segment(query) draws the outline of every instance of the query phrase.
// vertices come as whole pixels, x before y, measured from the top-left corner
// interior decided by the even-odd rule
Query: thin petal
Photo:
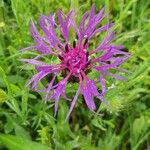
[[[39,71],[45,71],[43,72],[47,71],[52,70],[53,66],[49,65],[45,65],[41,66],[36,66],[36,69]]]
[[[40,66],[45,65],[49,65],[45,63],[34,59],[19,59],[24,62],[25,62],[39,66],[42,65]]]
[[[99,13],[95,16],[94,15],[93,19],[89,20],[91,22],[89,22],[84,34],[88,36],[89,38],[93,32],[98,24],[106,17],[104,15],[103,17],[104,9],[105,8],[101,9]]]
[[[41,80],[46,76],[52,72],[50,71],[46,72],[41,72],[43,73],[39,75],[41,76],[37,76],[39,77],[37,78],[33,81],[32,89],[34,89]]]
[[[37,49],[37,46],[31,46],[24,48],[20,50],[22,52],[26,51],[33,50]]]
[[[96,16],[95,20],[96,22],[100,20],[101,20],[101,19],[103,16],[105,9],[105,7],[103,7]]]
[[[46,17],[48,16],[41,16],[40,19],[40,26],[48,38],[51,44],[51,45],[53,48],[58,44],[62,45],[62,44],[58,38],[57,37],[55,31],[55,21],[54,21],[52,16],[50,15],[51,16]]]
[[[56,97],[55,98],[55,102],[54,115],[55,117],[57,115],[58,107],[59,100],[59,96],[58,96]]]
[[[89,109],[93,111],[94,110],[96,109],[96,106],[94,102],[93,98],[95,94],[96,89],[93,85],[93,81],[88,79],[85,74],[84,77],[84,78],[86,82],[86,83],[85,87],[82,83],[81,86],[81,91],[84,97],[86,103]]]
[[[97,52],[100,50],[104,48],[102,47],[104,47],[110,43],[114,37],[115,33],[116,32],[113,32],[109,34],[103,41],[96,49],[96,53]]]
[[[113,58],[112,57],[114,53],[112,50],[107,51],[105,54],[104,54],[92,61],[97,62],[108,61],[109,58]]]
[[[91,91],[91,95],[95,96],[107,105],[108,103],[104,98],[104,96],[103,95],[99,93],[93,80],[91,80],[87,78],[86,81],[87,85],[89,89],[88,89],[90,93]]]
[[[127,78],[114,74],[110,72],[105,72],[104,74],[112,77],[118,80],[122,80],[127,81]]]
[[[37,51],[43,53],[48,53],[46,54],[52,53],[52,51],[50,47],[50,43],[47,41],[49,40],[47,40],[39,34],[33,21],[31,21],[30,25],[31,23],[30,31],[33,38],[37,44]]]
[[[28,86],[38,78],[41,76],[42,72],[42,71],[36,74],[27,82],[26,86]]]
[[[60,81],[56,89],[54,89],[54,93],[50,96],[50,99],[55,99],[55,109],[54,113],[55,111],[54,116],[56,116],[58,108],[59,97],[61,96],[64,90],[67,83],[67,80],[65,83],[64,80],[63,80],[61,81]],[[51,88],[52,88],[52,87],[51,86]]]
[[[109,23],[95,30],[90,36],[90,38],[94,36],[94,35],[99,33],[103,31],[106,31],[111,28],[114,24],[115,23]]]
[[[81,87],[81,91],[84,97],[86,103],[89,109],[93,111],[94,110],[96,109],[96,106],[94,102],[93,97],[91,93],[92,92],[88,90],[86,86],[86,89],[85,87]]]
[[[101,74],[99,80],[100,80],[100,84],[102,89],[102,94],[101,92],[102,95],[106,93],[106,85],[104,76]]]
[[[51,90],[56,77],[56,73],[49,84],[48,88],[46,90],[46,94],[45,99],[47,100],[48,99],[48,95],[50,91]]]
[[[76,24],[75,21],[75,15],[76,15],[74,11],[72,11],[72,19],[70,21],[71,26],[73,27],[75,31],[79,38],[79,29],[78,29]]]
[[[95,5],[93,4],[90,11],[89,19],[89,23],[90,23],[94,16],[95,10]]]
[[[72,11],[69,12],[66,18],[64,15],[64,20],[62,16],[63,14],[59,9],[58,12],[58,20],[60,24],[61,33],[64,38],[66,41],[67,43],[68,41],[68,37],[69,35],[68,36],[69,32],[70,24],[69,26],[70,21],[69,23],[70,19],[71,16],[72,12]]]
[[[84,35],[84,30],[85,20],[86,20],[88,16],[88,12],[84,13],[84,14],[81,21],[79,30],[80,36],[80,40],[82,40]]]
[[[105,105],[109,105],[108,101],[105,100],[104,96],[100,94],[101,95],[97,95],[97,98],[101,100],[101,103],[102,101]]]
[[[77,100],[80,93],[80,86],[77,91],[73,100],[72,100],[70,108],[68,113],[66,117],[66,119],[67,121],[75,105]]]
[[[60,98],[61,94],[62,96],[65,90],[66,85],[68,80],[71,75],[71,73],[70,73],[64,78],[66,79],[61,80],[57,85],[55,90],[54,88],[54,92],[50,97],[50,99],[55,99],[55,114],[54,112],[55,116],[56,116],[58,108],[59,96]],[[54,86],[52,87],[51,88],[51,89],[55,87]]]

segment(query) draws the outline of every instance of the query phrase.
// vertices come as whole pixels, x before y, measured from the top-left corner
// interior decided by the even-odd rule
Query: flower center
[[[74,48],[70,48],[68,47],[66,52],[63,57],[62,64],[65,65],[68,70],[72,72],[73,75],[76,75],[80,73],[82,69],[83,70],[84,70],[88,63],[88,52],[87,54],[86,49],[83,48],[83,49],[80,48],[79,50],[78,47]]]

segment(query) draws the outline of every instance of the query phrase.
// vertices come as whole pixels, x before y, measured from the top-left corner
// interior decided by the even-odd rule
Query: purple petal
[[[106,45],[110,43],[114,37],[115,33],[116,32],[113,32],[109,34],[108,35],[104,40],[102,44],[106,44]]]
[[[97,95],[97,98],[101,100],[105,105],[109,105],[108,101],[105,100],[104,96],[100,94],[101,95]]]
[[[94,36],[94,35],[103,31],[106,31],[111,28],[114,24],[115,23],[109,23],[97,29],[92,33],[91,32],[90,38]]]
[[[23,51],[21,52],[26,51],[37,49],[37,46],[30,46],[25,48],[24,48],[19,51]]]
[[[42,71],[36,74],[30,79],[26,85],[27,86],[28,86],[38,78],[42,75],[43,72]]]
[[[101,20],[101,19],[103,16],[105,9],[105,7],[103,7],[96,16],[94,20],[97,22],[97,21]]]
[[[105,8],[101,9],[99,13],[95,16],[94,15],[93,19],[89,20],[91,22],[89,22],[84,34],[88,36],[89,38],[93,32],[98,24],[106,17],[104,15],[103,17],[104,9]]]
[[[82,83],[81,86],[81,91],[84,97],[86,103],[89,109],[93,111],[94,110],[96,109],[96,106],[93,99],[94,95],[97,94],[97,90],[95,86],[94,85],[94,81],[88,79],[85,74],[83,74],[86,84],[85,82],[85,87]]]
[[[127,55],[126,57],[118,58],[112,57],[108,60],[110,60],[114,62],[111,64],[107,64],[103,66],[95,66],[94,68],[99,71],[104,71],[110,69],[114,69],[128,59]]]
[[[117,49],[124,49],[125,47],[121,45],[111,45],[112,48]]]
[[[97,89],[93,80],[87,79],[86,80],[87,86],[89,90],[89,92],[90,90],[93,95],[97,95],[98,93]]]
[[[58,44],[62,45],[61,41],[57,38],[55,31],[55,21],[54,21],[52,16],[50,15],[51,16],[46,17],[48,16],[41,16],[40,19],[40,26],[46,35],[49,40],[49,42],[50,42],[52,47],[58,49],[56,46]]]
[[[117,67],[115,69],[120,71],[123,72],[130,73],[130,71],[123,68]]]
[[[112,77],[118,80],[122,80],[126,81],[128,80],[124,77],[114,74],[110,72],[104,72],[104,74]]]
[[[96,27],[96,25],[103,19],[101,18],[105,18],[103,16],[105,8],[102,8],[97,15],[96,15],[92,18],[90,24],[89,22],[87,30],[91,28],[92,26],[92,28],[95,27]]]
[[[54,89],[54,93],[50,96],[50,99],[55,99],[55,112],[54,115],[55,113],[55,117],[58,109],[59,96],[60,98],[61,94],[62,96],[65,90],[66,85],[68,80],[71,75],[71,73],[68,74],[68,75],[55,86],[51,87],[52,88]],[[56,89],[53,88],[57,87],[56,88]]]
[[[96,106],[93,99],[93,94],[92,96],[91,90],[90,92],[87,86],[85,88],[82,84],[81,89],[81,91],[84,97],[86,103],[89,109],[93,111],[94,110],[96,109]]]
[[[109,60],[112,60],[113,62],[112,66],[115,66],[113,67],[120,65],[121,64],[129,58],[129,56],[126,56],[118,58],[114,57]]]
[[[66,119],[67,121],[75,105],[77,100],[80,93],[80,87],[79,87],[75,95],[74,99],[73,99],[68,113],[66,117]]]
[[[54,24],[52,20],[46,16],[41,16],[40,19],[40,23],[39,23],[42,30],[43,30],[47,37],[52,38],[54,38],[50,36],[52,36],[51,32],[52,28],[53,23]],[[54,27],[54,26],[53,25],[53,27]],[[50,31],[50,29],[51,29],[51,30]]]
[[[80,35],[79,39],[80,37],[80,40],[82,40],[84,35],[84,30],[85,20],[86,20],[88,16],[88,12],[84,13],[84,14],[81,21],[79,31]]]
[[[53,66],[49,65],[46,65],[42,66],[36,66],[36,69],[39,71],[45,71],[43,72],[47,71],[52,70]]]
[[[97,98],[100,99],[102,102],[104,102],[107,106],[108,102],[104,99],[103,95],[99,93],[93,80],[91,80],[87,78],[86,81],[87,84],[86,86],[88,87],[89,94],[91,92],[91,94],[92,96],[96,96]],[[105,89],[102,89],[105,90]],[[103,84],[103,85],[105,85]],[[104,88],[104,87],[103,87]]]
[[[103,66],[99,66],[93,67],[98,71],[105,71],[109,69],[115,68],[116,66],[116,64],[108,64]]]
[[[58,105],[60,94],[61,96],[63,92],[64,92],[66,84],[67,84],[67,80],[65,83],[64,80],[63,80],[59,82],[57,87],[54,91],[54,92],[50,97],[50,99],[55,99],[55,111],[54,115],[55,117],[58,109]]]
[[[68,37],[69,35],[68,36],[69,32],[70,24],[69,26],[70,21],[69,23],[70,19],[71,16],[72,12],[72,11],[69,12],[66,18],[64,15],[65,20],[64,18],[64,21],[62,16],[63,14],[59,9],[58,11],[58,20],[60,24],[60,28],[62,36],[63,36],[67,43],[68,41]]]
[[[108,105],[108,103],[105,99],[103,95],[105,93],[100,94],[97,89],[95,84],[94,81],[90,80],[88,81],[92,84],[89,85],[90,89],[91,92],[92,90],[93,95],[97,97],[99,100],[107,105]],[[105,92],[105,88],[104,85],[106,83],[102,83],[103,85],[102,89],[103,88],[102,90]],[[104,82],[104,81],[103,80],[103,82]]]
[[[70,20],[70,24],[74,29],[77,35],[79,36],[79,29],[78,29],[76,24],[75,21],[75,15],[76,15],[74,11],[72,11],[72,19]]]
[[[56,74],[55,74],[48,86],[48,88],[46,90],[46,94],[45,99],[48,100],[48,95],[50,91],[51,90],[56,77]]]
[[[96,49],[96,53],[97,52],[100,50],[104,48],[102,47],[104,47],[110,43],[114,37],[115,33],[116,32],[113,32],[109,34],[103,41]]]
[[[104,55],[103,55],[95,59],[94,62],[97,62],[108,61],[109,58],[113,58],[112,57],[114,53],[112,50],[107,51]]]
[[[48,54],[52,53],[52,51],[50,47],[50,43],[47,41],[49,40],[47,40],[43,37],[40,35],[39,34],[33,21],[31,21],[31,27],[30,31],[32,35],[33,38],[37,44],[37,51],[43,53],[47,53]]]
[[[101,92],[102,95],[106,93],[106,88],[105,79],[103,75],[101,73],[99,80],[100,80],[100,84],[102,89],[102,94]]]
[[[24,62],[25,62],[39,66],[42,65],[40,66],[45,65],[49,65],[45,63],[34,59],[19,59]]]
[[[32,89],[34,89],[41,80],[46,76],[52,72],[50,71],[46,72],[43,72],[38,76],[39,77],[34,80],[32,85]]]
[[[89,24],[91,21],[94,17],[95,9],[95,5],[93,4],[90,11],[89,20]],[[89,25],[88,24],[88,26],[89,26]]]
[[[55,103],[54,116],[56,116],[58,108],[59,101],[59,97],[58,94],[55,98]]]

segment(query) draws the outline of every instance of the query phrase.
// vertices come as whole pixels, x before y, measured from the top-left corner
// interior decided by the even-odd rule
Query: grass
[[[0,133],[0,149],[21,150],[39,150],[46,150],[50,149],[63,150],[81,149],[82,150],[137,150],[150,149],[150,66],[150,35],[150,1],[146,0],[110,0],[112,1],[106,0],[102,1],[98,0],[86,0],[86,2],[82,0],[9,0],[1,0],[0,3]],[[115,83],[115,88],[109,89],[106,98],[110,103],[110,107],[100,106],[99,111],[104,115],[100,116],[97,116],[92,113],[81,102],[81,98],[78,102],[75,109],[72,114],[70,122],[64,122],[68,108],[68,104],[61,99],[59,111],[57,118],[53,118],[53,103],[44,104],[43,95],[29,91],[31,90],[24,86],[28,79],[33,75],[34,71],[33,67],[23,65],[19,60],[21,58],[25,56],[33,56],[36,54],[29,52],[26,54],[21,54],[19,50],[32,44],[33,44],[29,31],[29,22],[32,18],[37,24],[38,18],[41,14],[47,15],[50,13],[55,13],[60,7],[64,12],[68,12],[72,8],[76,9],[80,8],[77,20],[81,19],[81,16],[85,11],[90,9],[92,3],[95,3],[97,12],[104,4],[110,13],[110,20],[116,23],[115,31],[117,32],[116,36],[115,43],[125,45],[126,47],[133,56],[122,66],[130,71],[130,73],[124,74],[128,79],[127,83],[108,79],[108,87]],[[69,85],[71,89],[77,88],[75,84]],[[71,94],[71,90],[68,92]]]

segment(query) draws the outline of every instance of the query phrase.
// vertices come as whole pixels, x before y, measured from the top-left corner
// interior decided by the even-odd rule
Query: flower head
[[[110,69],[114,69],[122,71],[126,70],[119,68],[119,65],[129,58],[130,55],[122,50],[125,47],[111,44],[115,34],[109,30],[113,25],[113,23],[107,23],[106,25],[100,26],[100,22],[107,16],[104,12],[104,8],[102,9],[95,16],[95,10],[94,5],[91,8],[90,12],[85,12],[82,18],[79,26],[77,26],[75,21],[76,13],[72,10],[66,15],[60,10],[58,10],[56,18],[55,15],[41,16],[40,19],[39,24],[44,33],[44,36],[41,36],[37,30],[35,24],[31,20],[31,34],[36,44],[22,50],[36,50],[39,54],[38,56],[32,59],[22,59],[23,61],[34,65],[38,73],[36,74],[29,80],[28,85],[30,84],[32,89],[41,92],[45,92],[45,100],[55,100],[55,115],[58,108],[58,104],[60,97],[67,99],[65,88],[68,82],[71,82],[69,78],[77,78],[79,85],[75,95],[71,102],[70,110],[69,111],[67,117],[68,118],[74,107],[80,93],[83,95],[86,104],[91,111],[96,111],[96,106],[94,101],[94,97],[96,97],[101,101],[107,104],[106,100],[104,98],[106,91],[105,77],[110,76],[113,78],[120,80],[125,80],[125,78],[117,75],[110,72]],[[99,45],[96,49],[89,50],[89,40],[103,32],[107,32],[106,36]],[[58,58],[60,63],[56,64],[49,64],[42,61],[41,62],[41,58],[46,55],[46,56],[50,55]],[[40,90],[37,89],[37,84],[45,77],[51,73],[51,80],[45,88]],[[89,78],[88,73],[93,69],[99,73],[99,77],[97,81]],[[69,32],[73,28],[76,36],[74,41],[70,44]],[[56,78],[63,72],[65,72],[64,79],[56,83]],[[101,91],[100,93],[96,86],[97,84],[101,84]],[[59,31],[61,38],[58,38],[58,32],[55,31]],[[100,53],[102,55],[96,55]]]

